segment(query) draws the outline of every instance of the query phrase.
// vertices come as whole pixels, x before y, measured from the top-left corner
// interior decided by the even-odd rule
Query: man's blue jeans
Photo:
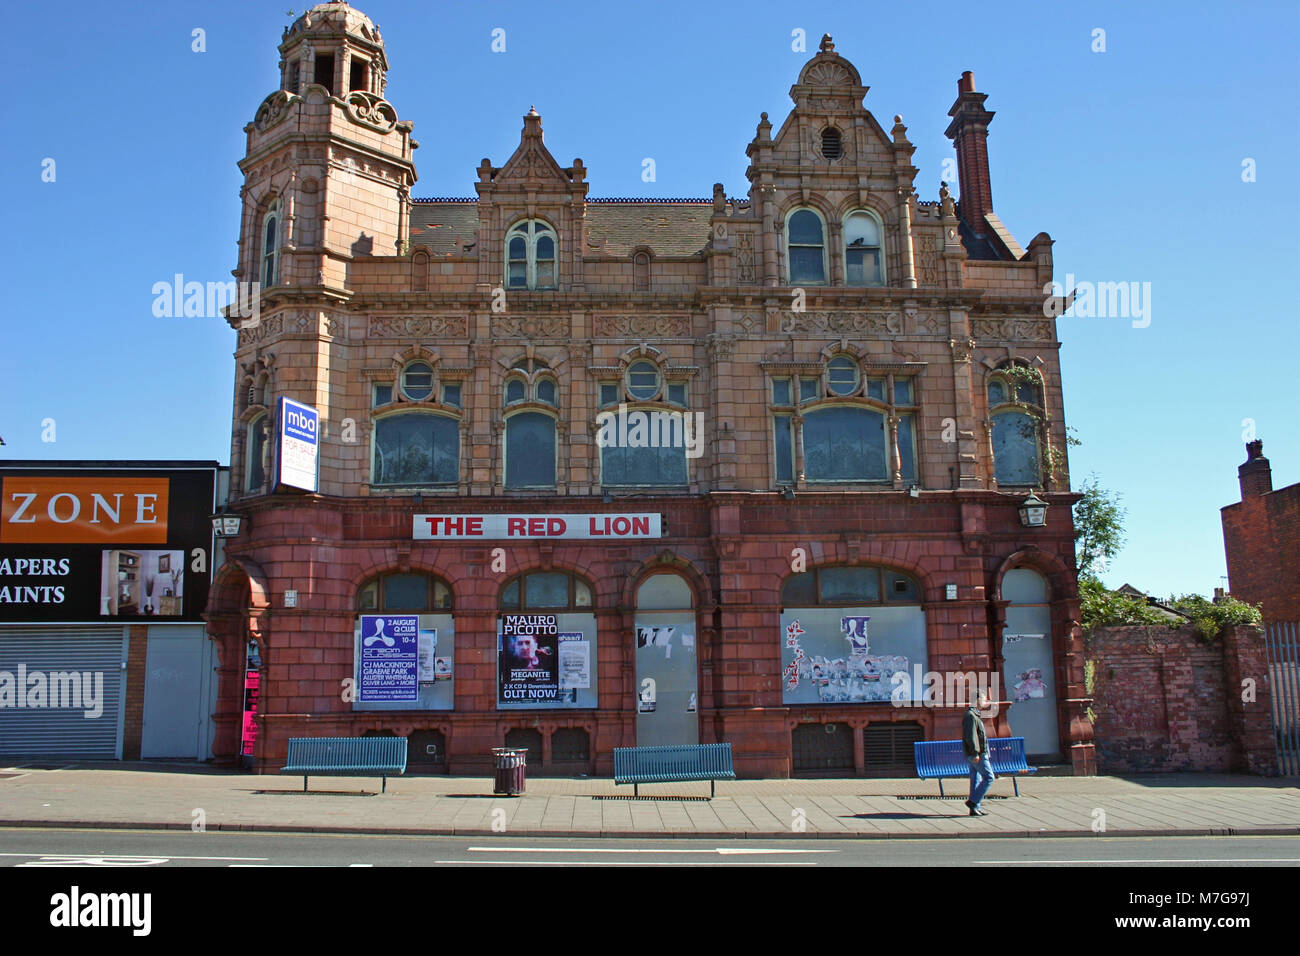
[[[970,768],[970,792],[969,803],[976,809],[980,809],[985,795],[992,783],[996,779],[991,767],[990,754],[984,753],[977,763],[974,758],[966,757]]]

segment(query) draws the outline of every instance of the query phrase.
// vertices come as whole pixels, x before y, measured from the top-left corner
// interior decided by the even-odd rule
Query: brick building
[[[957,147],[961,198],[920,199],[907,129],[897,116],[888,132],[862,104],[868,88],[827,36],[790,89],[795,108],[777,128],[763,112],[747,151],[749,188],[741,198],[651,200],[591,198],[583,161],[562,165],[544,145],[541,116],[529,110],[514,155],[478,166],[473,199],[416,199],[413,128],[385,98],[386,51],[371,21],[343,2],[317,5],[285,30],[279,84],[248,125],[237,278],[262,283],[260,323],[238,329],[232,445],[232,504],[247,520],[215,582],[207,617],[223,656],[217,752],[237,752],[245,646],[254,642],[262,687],[254,766],[279,767],[290,736],[394,733],[411,738],[411,770],[480,773],[503,742],[531,749],[530,772],[610,774],[614,746],[731,741],[741,776],[889,772],[910,767],[912,740],[957,737],[962,708],[921,706],[919,690],[897,692],[899,674],[958,671],[998,675],[1005,703],[994,729],[1026,735],[1031,751],[1091,772],[1060,377],[1054,319],[1045,316],[1043,287],[1052,280],[1052,240],[1042,232],[1023,250],[994,214],[985,137],[992,116],[970,73],[962,74],[947,133]],[[276,399],[285,396],[320,412],[319,489],[308,493],[276,484]],[[420,631],[420,664],[398,667],[405,701],[383,700],[367,656],[395,615]],[[1033,491],[1049,504],[1045,526],[1024,526],[1019,509]]]
[[[1223,507],[1221,513],[1230,593],[1237,599],[1261,606],[1265,624],[1300,621],[1300,567],[1295,558],[1300,551],[1300,482],[1274,491],[1269,460],[1262,453],[1263,441],[1255,440],[1246,444],[1247,460],[1238,469],[1242,501]]]

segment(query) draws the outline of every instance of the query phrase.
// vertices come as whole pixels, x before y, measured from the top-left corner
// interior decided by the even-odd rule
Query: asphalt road
[[[497,837],[424,837],[359,835],[14,828],[0,830],[0,867],[106,867],[133,868],[182,867],[363,866],[708,867],[731,866],[801,868],[835,866],[922,866],[1031,867],[1035,865],[1195,867],[1200,866],[1300,866],[1300,837],[1159,837],[896,839],[830,840],[826,839],[656,840],[616,838],[551,839],[504,835]]]

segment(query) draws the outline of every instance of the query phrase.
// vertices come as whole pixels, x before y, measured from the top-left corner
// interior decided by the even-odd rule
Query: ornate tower
[[[239,165],[244,174],[238,266],[234,274],[243,281],[258,281],[264,290],[346,292],[348,265],[356,257],[396,254],[406,240],[410,186],[416,180],[410,122],[399,122],[394,108],[383,98],[388,64],[379,31],[367,16],[340,0],[314,6],[285,30],[280,46],[280,88],[265,99],[247,128],[247,153]],[[263,300],[264,315],[274,303]]]
[[[239,330],[233,410],[232,491],[243,498],[274,490],[269,438],[275,397],[282,394],[318,408],[322,417],[321,491],[331,490],[341,456],[356,457],[359,449],[340,446],[337,380],[346,357],[346,310],[367,260],[396,257],[408,241],[411,184],[416,180],[410,122],[399,122],[394,108],[383,98],[388,64],[380,32],[367,16],[340,0],[315,5],[285,29],[280,46],[280,88],[264,100],[246,129],[247,153],[239,164],[244,174],[237,279],[260,286],[258,322],[229,317]]]

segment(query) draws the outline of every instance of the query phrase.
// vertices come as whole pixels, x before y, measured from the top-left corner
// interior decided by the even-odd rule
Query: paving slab
[[[957,836],[1300,834],[1300,778],[1268,778],[1215,774],[1021,778],[1018,799],[1005,777],[996,781],[985,805],[990,815],[972,819],[964,807],[965,780],[945,781],[946,799],[939,796],[937,782],[910,778],[774,779],[719,782],[715,800],[700,783],[648,785],[634,801],[630,789],[601,778],[531,778],[520,797],[493,795],[490,777],[417,776],[389,778],[387,793],[380,794],[377,779],[313,777],[310,793],[303,793],[301,777],[259,775],[189,764],[123,763],[69,763],[53,770],[0,765],[0,826],[94,827],[325,832],[381,832],[423,834],[635,835],[910,838]]]

